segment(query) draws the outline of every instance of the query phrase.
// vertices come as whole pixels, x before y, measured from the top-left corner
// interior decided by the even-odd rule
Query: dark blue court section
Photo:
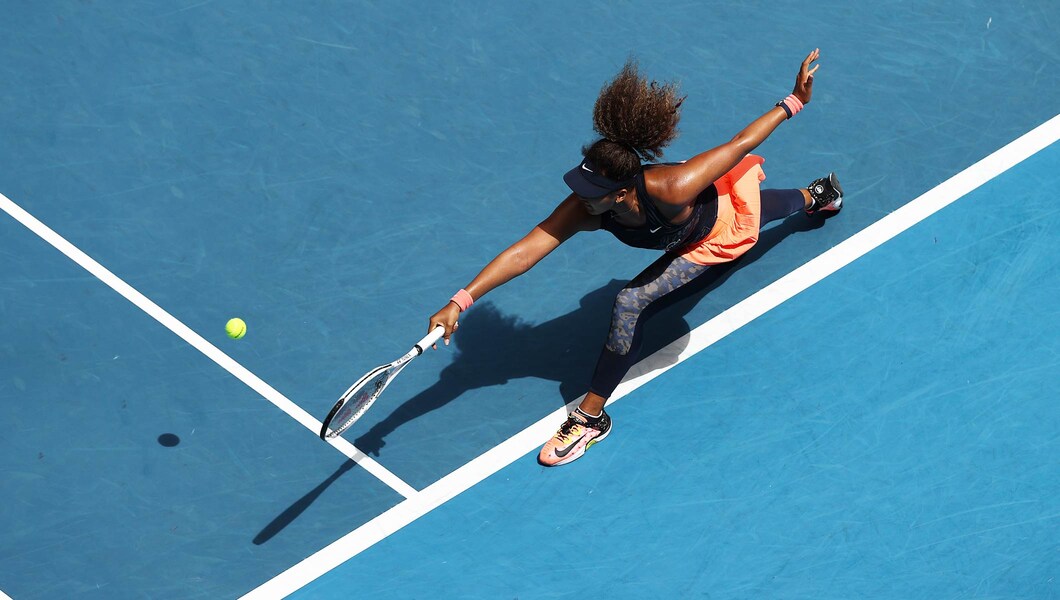
[[[296,598],[388,598],[468,598],[577,598],[587,594],[607,598],[806,598],[823,599],[1054,598],[1057,591],[1060,480],[1056,476],[1060,414],[1056,405],[1059,271],[1055,257],[1060,211],[1048,198],[1060,183],[1060,144],[1050,148],[613,405],[614,432],[572,466],[547,471],[527,459],[518,462],[304,589]]]
[[[9,432],[0,443],[0,469],[4,482],[4,506],[0,513],[0,581],[12,598],[219,598],[257,584],[263,576],[312,552],[337,529],[353,528],[398,502],[401,497],[318,440],[226,372],[12,220],[1,219],[4,250],[20,258],[0,263],[4,320],[0,324],[0,418]],[[165,448],[157,439],[165,433],[177,436],[179,444]]]
[[[679,160],[724,141],[790,91],[799,60],[815,46],[823,50],[814,102],[761,147],[770,187],[794,187],[835,169],[856,201],[822,228],[797,218],[766,232],[754,253],[654,322],[645,349],[656,349],[1051,117],[1060,93],[1059,5],[1055,2],[695,3],[430,3],[150,0],[134,3],[6,2],[0,24],[0,190],[295,402],[319,416],[360,373],[407,350],[426,328],[426,319],[493,256],[533,227],[567,192],[560,178],[592,139],[590,110],[599,88],[634,53],[651,77],[680,80],[686,94],[681,134],[665,158]],[[0,589],[16,598],[173,597],[176,589],[210,597],[236,597],[398,501],[398,497],[269,404],[7,217],[0,214],[0,390],[8,433],[0,444],[0,482],[17,502],[1,510]],[[347,437],[416,488],[423,488],[583,392],[606,330],[613,293],[655,257],[600,234],[577,237],[529,274],[485,298],[466,316],[454,346],[416,361]],[[248,337],[232,343],[222,329],[233,315],[248,321]],[[173,448],[156,443],[163,432],[181,437]]]

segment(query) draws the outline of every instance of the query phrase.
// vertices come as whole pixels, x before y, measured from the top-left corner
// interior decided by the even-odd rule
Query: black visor
[[[583,198],[599,198],[624,187],[633,180],[617,181],[601,175],[594,165],[587,160],[583,160],[580,164],[566,173],[563,178],[565,182],[575,194]]]

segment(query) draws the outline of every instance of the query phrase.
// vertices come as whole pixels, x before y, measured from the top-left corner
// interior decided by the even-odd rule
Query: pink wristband
[[[784,99],[783,102],[788,108],[793,116],[803,109],[804,105],[793,93]]]
[[[451,299],[451,301],[457,304],[461,312],[465,311],[473,305],[474,301],[471,295],[464,289],[460,289]]]

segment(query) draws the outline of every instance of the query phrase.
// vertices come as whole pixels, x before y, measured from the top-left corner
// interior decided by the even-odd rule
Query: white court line
[[[100,280],[183,339],[318,436],[322,423],[160,307],[2,194],[0,194],[0,208]],[[408,498],[418,493],[412,487],[342,438],[336,438],[328,441],[336,449],[404,497]]]
[[[1053,118],[768,286],[635,365],[609,400],[609,405],[794,296],[1015,165],[1060,139],[1060,114]],[[556,426],[579,400],[559,409],[423,490],[418,494],[373,519],[243,596],[244,600],[269,600],[287,596],[525,455],[535,450],[554,433]]]
[[[0,600],[11,600],[13,599],[2,591],[0,591]]]

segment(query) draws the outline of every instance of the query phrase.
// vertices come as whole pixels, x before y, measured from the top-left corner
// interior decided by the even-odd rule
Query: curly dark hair
[[[678,84],[671,82],[660,85],[655,81],[650,82],[639,73],[637,61],[631,57],[616,76],[603,87],[595,103],[593,114],[594,130],[603,138],[582,149],[582,153],[609,178],[621,181],[629,180],[641,170],[641,161],[655,161],[663,155],[662,149],[678,136],[679,109],[685,98],[678,96]]]

